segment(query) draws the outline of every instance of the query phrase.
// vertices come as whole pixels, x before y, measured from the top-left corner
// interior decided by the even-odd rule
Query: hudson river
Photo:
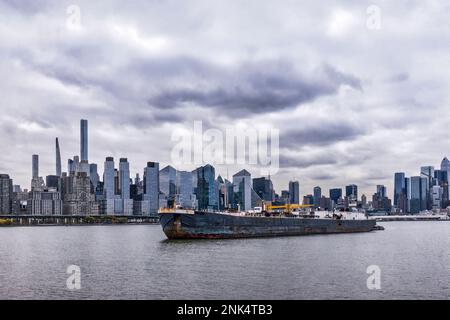
[[[386,230],[368,233],[237,240],[167,241],[159,225],[92,226],[52,227],[0,227],[0,299],[251,299],[377,299],[450,298],[450,222],[387,222],[382,224]],[[70,275],[66,273],[69,265],[76,265],[80,267],[81,290],[69,290],[65,282]],[[379,266],[381,290],[368,290],[366,268],[372,265]]]

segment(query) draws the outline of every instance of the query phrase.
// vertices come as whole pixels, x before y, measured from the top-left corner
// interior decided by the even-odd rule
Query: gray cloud
[[[78,119],[87,118],[90,122],[90,160],[101,164],[106,155],[125,156],[130,159],[133,171],[140,172],[146,160],[158,160],[165,166],[170,160],[170,137],[175,127],[191,128],[193,120],[202,120],[205,128],[219,128],[238,122],[248,126],[267,125],[281,130],[281,172],[273,177],[277,189],[285,188],[288,180],[297,177],[306,193],[319,182],[323,189],[353,182],[373,193],[373,184],[384,183],[392,191],[392,173],[401,170],[413,175],[422,164],[438,164],[450,146],[450,137],[445,131],[450,120],[449,103],[450,78],[442,69],[448,62],[450,45],[441,39],[450,39],[450,29],[441,27],[448,22],[449,5],[425,4],[421,1],[389,2],[380,0],[377,4],[390,19],[383,19],[380,31],[365,29],[367,4],[355,1],[329,1],[324,3],[291,1],[275,6],[273,1],[249,1],[244,8],[228,1],[146,1],[136,1],[131,5],[121,1],[76,1],[81,10],[81,31],[66,29],[67,7],[71,2],[42,1],[38,3],[8,0],[0,3],[0,72],[4,77],[0,84],[1,95],[0,143],[9,149],[0,155],[2,171],[10,173],[17,183],[28,186],[30,179],[30,159],[32,152],[41,154],[41,173],[53,173],[53,143],[55,135],[60,137],[64,159],[78,153]]]
[[[286,148],[299,148],[303,146],[316,145],[321,146],[334,144],[336,142],[352,140],[366,133],[366,129],[357,126],[350,123],[331,123],[327,120],[319,121],[312,119],[313,125],[308,122],[296,129],[284,130],[280,138],[281,147]]]
[[[256,63],[242,65],[232,71],[216,68],[204,75],[206,81],[213,84],[211,89],[198,86],[192,88],[184,87],[167,89],[148,100],[149,105],[159,108],[181,108],[192,104],[202,107],[211,107],[231,116],[241,116],[278,111],[294,107],[313,100],[321,96],[336,93],[340,86],[345,84],[361,90],[360,81],[354,77],[340,72],[328,65],[318,69],[316,74],[304,75],[296,71],[294,65],[287,62],[261,61]],[[200,67],[203,71],[208,68]],[[188,67],[183,69],[192,70]]]

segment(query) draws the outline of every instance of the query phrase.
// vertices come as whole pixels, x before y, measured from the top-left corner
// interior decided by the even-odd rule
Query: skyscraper
[[[432,206],[431,193],[432,186],[435,185],[434,180],[434,167],[432,166],[423,166],[422,168],[421,166],[420,176],[425,179],[426,179],[426,182],[424,186],[421,186],[426,189],[425,194],[425,207],[421,210],[430,209],[431,209]]]
[[[88,121],[81,118],[80,123],[80,151],[81,161],[88,161]]]
[[[148,210],[149,208],[148,214],[152,215],[156,215],[158,213],[159,207],[159,163],[155,162],[148,162],[146,168],[144,168],[144,178],[143,176],[144,184],[144,200],[148,200]]]
[[[115,210],[117,214],[132,215],[133,213],[133,201],[130,197],[130,172],[129,163],[127,158],[121,158],[119,164],[119,174],[120,196],[120,205],[119,210]]]
[[[32,155],[32,172],[31,189],[34,190],[42,189],[44,186],[44,180],[40,177],[39,176],[39,156],[37,155]]]
[[[233,175],[233,186],[234,192],[236,196],[236,203],[241,211],[248,211],[252,209],[252,185],[251,174],[246,170],[244,169]]]
[[[176,192],[176,188],[177,170],[171,166],[167,166],[159,171],[159,179],[160,191],[163,193],[167,200],[167,203],[164,205],[170,207],[172,206],[175,199]]]
[[[33,155],[32,156],[32,178],[39,178],[39,155],[35,155],[37,154]]]
[[[192,182],[192,172],[184,171],[177,171],[176,180],[176,203],[184,208],[194,208],[196,204],[194,192]]]
[[[61,158],[59,142],[58,137],[57,137],[55,142],[56,152],[56,176],[62,177],[61,176],[62,172],[61,163]]]
[[[346,186],[346,197],[350,198],[348,199],[355,200],[355,202],[358,198],[358,187],[355,185],[354,184]]]
[[[208,164],[206,166],[200,167],[195,170],[194,174],[196,174],[196,187],[195,191],[199,209],[209,209],[218,210],[218,199],[215,181],[215,168]]]
[[[97,164],[93,163],[91,163],[90,165],[89,163],[90,178],[92,186],[94,193],[96,192],[96,188],[98,187],[98,183],[100,180],[100,178],[98,172],[98,168]]]
[[[338,198],[339,200],[342,196],[342,189],[340,188],[334,188],[329,190],[330,199],[336,204],[337,204]]]
[[[263,177],[259,177],[261,178],[254,178],[253,181],[253,189],[262,200],[270,202],[274,200],[273,197],[273,185],[271,180],[267,178]]]
[[[441,174],[444,178],[441,184],[443,188],[443,194],[442,205],[444,208],[448,206],[450,206],[450,190],[449,186],[450,170],[450,162],[448,158],[446,157],[445,156],[441,163]]]
[[[398,208],[399,208],[401,204],[399,204],[399,199],[401,196],[401,194],[406,194],[406,187],[405,182],[406,184],[405,177],[405,173],[401,172],[397,172],[394,176],[394,205]]]
[[[320,199],[322,195],[321,191],[321,187],[320,186],[316,186],[315,188],[314,186],[313,192],[314,200],[314,204],[316,208],[320,206]]]
[[[292,204],[300,204],[300,200],[299,183],[298,181],[290,181],[289,184],[289,203]]]
[[[410,208],[410,212],[414,214],[418,213],[422,210],[426,210],[427,192],[427,185],[428,181],[426,177],[414,176],[410,178],[411,184],[411,189]]]
[[[104,173],[103,177],[104,185],[104,193],[105,199],[113,199],[115,194],[115,183],[114,179],[115,177],[114,158],[112,157],[106,157],[106,159],[104,165]]]

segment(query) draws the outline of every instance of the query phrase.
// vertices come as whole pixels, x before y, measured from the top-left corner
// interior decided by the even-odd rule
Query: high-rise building
[[[114,158],[112,157],[106,157],[106,159],[104,163],[104,173],[103,177],[104,185],[104,191],[105,199],[113,199],[115,194],[115,171]]]
[[[12,205],[13,183],[8,174],[0,174],[0,214],[11,214],[12,212]]]
[[[434,185],[431,190],[432,204],[432,208],[433,210],[437,210],[441,209],[442,205],[443,188],[441,186],[437,185]]]
[[[80,123],[80,152],[81,160],[88,161],[88,121],[81,118]]]
[[[160,190],[159,185],[159,163],[155,162],[148,162],[146,168],[144,168],[144,178],[143,176],[144,184],[144,197],[143,195],[144,200],[148,201],[148,214],[153,215],[157,215],[159,208],[159,194]]]
[[[422,210],[426,210],[427,205],[428,181],[427,177],[414,176],[410,178],[411,185],[410,208],[410,212],[414,214],[418,213]]]
[[[373,194],[372,201],[372,205],[375,210],[382,210],[388,213],[391,211],[392,205],[391,198],[390,200],[387,196],[386,187],[383,185],[377,185],[377,190],[375,194]]]
[[[177,174],[177,170],[171,166],[167,166],[160,170],[159,175],[159,180],[160,190],[163,194],[167,200],[167,203],[165,203],[164,207],[172,207],[175,200],[176,194],[176,186]]]
[[[346,197],[350,200],[357,201],[358,197],[358,187],[354,184],[346,186]]]
[[[126,158],[120,158],[119,167],[119,172],[120,190],[120,194],[122,199],[130,199],[130,172],[129,163]]]
[[[61,162],[61,158],[59,142],[58,138],[57,136],[55,143],[55,149],[56,155],[55,153],[56,159],[56,173],[55,171],[56,176],[61,177],[62,171]]]
[[[313,192],[314,200],[314,204],[316,208],[320,206],[320,199],[322,196],[322,191],[320,186],[316,186],[315,188],[314,186]]]
[[[61,176],[55,175],[50,175],[46,176],[46,187],[49,188],[54,189],[58,191],[61,189],[60,182]]]
[[[441,184],[440,184],[443,188],[443,192],[442,207],[445,208],[449,206],[450,206],[450,189],[449,185],[450,171],[450,162],[448,158],[446,157],[445,156],[441,163],[441,167],[440,168],[442,173],[441,174],[443,178]]]
[[[338,201],[338,199],[342,198],[342,189],[340,188],[334,188],[329,190],[330,199],[336,204]]]
[[[34,190],[41,190],[44,186],[44,182],[43,178],[39,176],[39,156],[37,155],[32,155],[32,172],[31,189]]]
[[[91,163],[90,165],[89,163],[89,168],[90,174],[89,174],[91,181],[92,187],[94,192],[96,192],[100,178],[98,172],[98,168],[97,164],[93,163]]]
[[[129,197],[131,196],[130,191],[130,172],[129,163],[127,158],[121,158],[119,164],[119,174],[120,196],[120,204],[119,208],[115,208],[115,214],[133,215],[133,200]]]
[[[63,215],[99,215],[99,205],[95,200],[95,194],[91,192],[91,184],[90,177],[84,172],[73,172],[69,175],[63,174],[61,178],[61,184],[63,203]],[[106,210],[102,213],[111,214],[111,211]]]
[[[299,183],[298,181],[290,181],[289,184],[289,203],[292,204],[300,204],[300,200]]]
[[[420,171],[420,175],[421,177],[426,179],[426,185],[425,183],[426,191],[426,196],[425,194],[426,200],[425,209],[431,209],[432,205],[431,194],[431,190],[434,185],[435,185],[434,174],[434,167],[432,166],[423,166]]]
[[[267,178],[263,177],[259,177],[261,178],[254,178],[253,181],[253,188],[254,190],[261,199],[265,201],[270,202],[274,200],[273,193],[273,185],[271,180]]]
[[[35,155],[37,154],[33,155],[32,156],[32,178],[38,178],[39,176],[39,155]]]
[[[252,209],[252,183],[251,174],[246,170],[244,169],[233,175],[233,186],[235,197],[235,203],[238,207],[240,211],[248,211]]]
[[[402,194],[406,195],[406,188],[405,173],[401,172],[397,172],[394,176],[394,204],[398,209],[401,205],[399,202],[399,198],[400,198]]]
[[[218,199],[215,180],[215,168],[208,164],[206,166],[200,167],[195,170],[196,178],[196,187],[195,191],[198,204],[198,208],[201,210],[207,209],[218,210]]]
[[[196,208],[196,199],[194,193],[192,182],[192,172],[184,171],[177,171],[176,176],[176,204],[184,208]]]

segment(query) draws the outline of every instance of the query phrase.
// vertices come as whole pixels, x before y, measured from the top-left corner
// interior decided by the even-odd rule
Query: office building
[[[159,190],[160,192],[159,183],[159,163],[155,162],[148,162],[146,167],[144,169],[144,174],[143,178],[144,182],[144,191],[143,200],[148,201],[148,210],[147,215],[157,215],[159,208]]]
[[[273,185],[271,180],[267,178],[263,177],[259,177],[261,178],[254,178],[253,181],[253,188],[254,190],[261,199],[265,201],[270,202],[274,200]]]
[[[251,174],[246,170],[244,169],[233,175],[233,187],[235,199],[235,205],[237,210],[244,211],[248,211],[252,209],[252,183]]]
[[[299,183],[298,181],[290,181],[289,184],[289,203],[292,204],[300,204],[300,200]]]

